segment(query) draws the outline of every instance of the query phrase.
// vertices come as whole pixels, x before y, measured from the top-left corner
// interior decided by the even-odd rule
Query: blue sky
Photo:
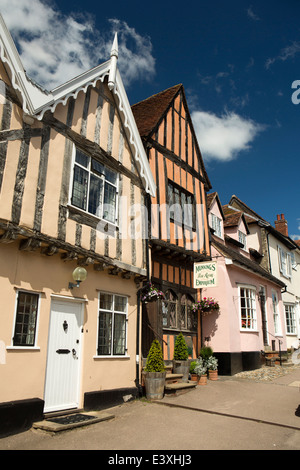
[[[115,30],[119,39],[119,65],[131,105],[180,82],[184,85],[189,107],[208,174],[214,191],[218,191],[223,204],[227,204],[232,194],[236,195],[273,225],[277,214],[284,213],[288,222],[289,236],[300,239],[299,177],[300,169],[300,105],[292,103],[292,95],[300,101],[297,90],[292,88],[292,83],[300,79],[300,4],[299,0],[273,1],[216,0],[212,2],[201,0],[178,3],[171,0],[95,2],[96,0],[44,2],[40,0],[0,0],[0,9],[17,45],[28,74],[49,90],[82,72],[108,59]]]

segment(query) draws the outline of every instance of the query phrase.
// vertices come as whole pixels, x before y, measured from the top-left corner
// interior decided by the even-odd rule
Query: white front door
[[[54,299],[51,304],[51,310],[48,345],[47,361],[44,398],[45,403],[44,410],[46,412],[56,411],[73,408],[78,408],[79,404],[80,371],[81,361],[81,344],[83,321],[83,303],[66,300]]]

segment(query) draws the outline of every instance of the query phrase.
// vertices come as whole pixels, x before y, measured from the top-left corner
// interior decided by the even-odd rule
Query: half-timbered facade
[[[12,39],[0,17],[0,73],[1,99],[0,112],[0,284],[1,292],[0,325],[0,403],[18,403],[34,399],[43,412],[82,407],[100,407],[127,393],[135,394],[139,383],[138,359],[140,351],[136,339],[139,335],[137,291],[147,274],[147,255],[145,239],[132,236],[137,230],[129,207],[144,204],[145,195],[155,195],[155,184],[117,66],[117,37],[114,42],[110,60],[48,93],[35,84],[27,77]]]
[[[157,337],[162,341],[165,359],[173,359],[174,340],[180,331],[184,333],[191,357],[195,357],[199,351],[201,339],[199,319],[194,317],[189,308],[190,304],[197,299],[200,294],[193,286],[193,262],[207,260],[210,255],[206,202],[206,192],[211,186],[206,173],[189,112],[183,86],[177,85],[132,106],[133,113],[148,156],[149,162],[156,185],[156,195],[151,201],[151,224],[149,238],[149,244],[151,252],[151,280],[153,285],[161,289],[165,295],[165,300],[146,304],[143,310],[143,355],[147,354],[153,337]]]

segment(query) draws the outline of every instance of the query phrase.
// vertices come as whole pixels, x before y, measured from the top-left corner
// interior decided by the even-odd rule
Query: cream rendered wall
[[[0,288],[2,293],[0,307],[0,345],[5,345],[4,358],[0,363],[0,402],[18,400],[35,397],[43,399],[47,354],[48,331],[51,307],[51,294],[84,299],[89,301],[84,303],[84,331],[82,335],[81,400],[84,392],[135,386],[136,370],[136,320],[137,316],[136,295],[136,286],[133,280],[126,280],[100,272],[95,272],[91,266],[87,268],[88,274],[87,279],[77,288],[72,290],[68,289],[68,284],[72,279],[72,271],[77,266],[75,262],[63,262],[57,254],[52,257],[44,257],[37,253],[19,251],[15,243],[7,245],[0,244]],[[128,335],[127,339],[128,355],[123,358],[97,358],[97,339],[99,290],[128,296],[128,323],[127,327]],[[18,288],[40,293],[40,307],[38,315],[37,336],[37,343],[36,348],[12,347],[12,339],[14,328],[14,315],[16,303],[16,296]]]

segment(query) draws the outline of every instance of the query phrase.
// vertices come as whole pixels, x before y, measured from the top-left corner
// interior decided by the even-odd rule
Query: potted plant
[[[219,302],[210,297],[204,297],[203,299],[194,303],[190,306],[190,309],[195,313],[199,312],[203,315],[218,311],[219,311]]]
[[[206,385],[207,383],[207,368],[205,362],[202,358],[201,356],[196,360],[195,372],[199,378],[198,380],[198,384],[201,385]]]
[[[210,380],[218,380],[218,361],[216,357],[212,356],[210,356],[207,361],[206,364],[208,371],[208,376]]]
[[[187,345],[184,338],[183,334],[181,332],[176,338],[174,347],[173,368],[173,373],[178,374],[183,374],[182,381],[184,382],[188,382],[189,372],[188,349]]]
[[[211,347],[207,346],[203,346],[200,351],[200,357],[202,357],[203,361],[206,362],[207,362],[212,355],[213,355],[213,351]]]
[[[149,399],[162,399],[164,394],[164,389],[165,383],[166,373],[162,350],[161,346],[158,340],[154,340],[151,346],[148,354],[145,368],[144,379],[145,386],[146,392],[146,397]]]
[[[196,361],[192,361],[190,364],[190,368],[189,370],[192,382],[193,381],[198,381],[198,377],[195,371],[195,367],[197,363]]]

